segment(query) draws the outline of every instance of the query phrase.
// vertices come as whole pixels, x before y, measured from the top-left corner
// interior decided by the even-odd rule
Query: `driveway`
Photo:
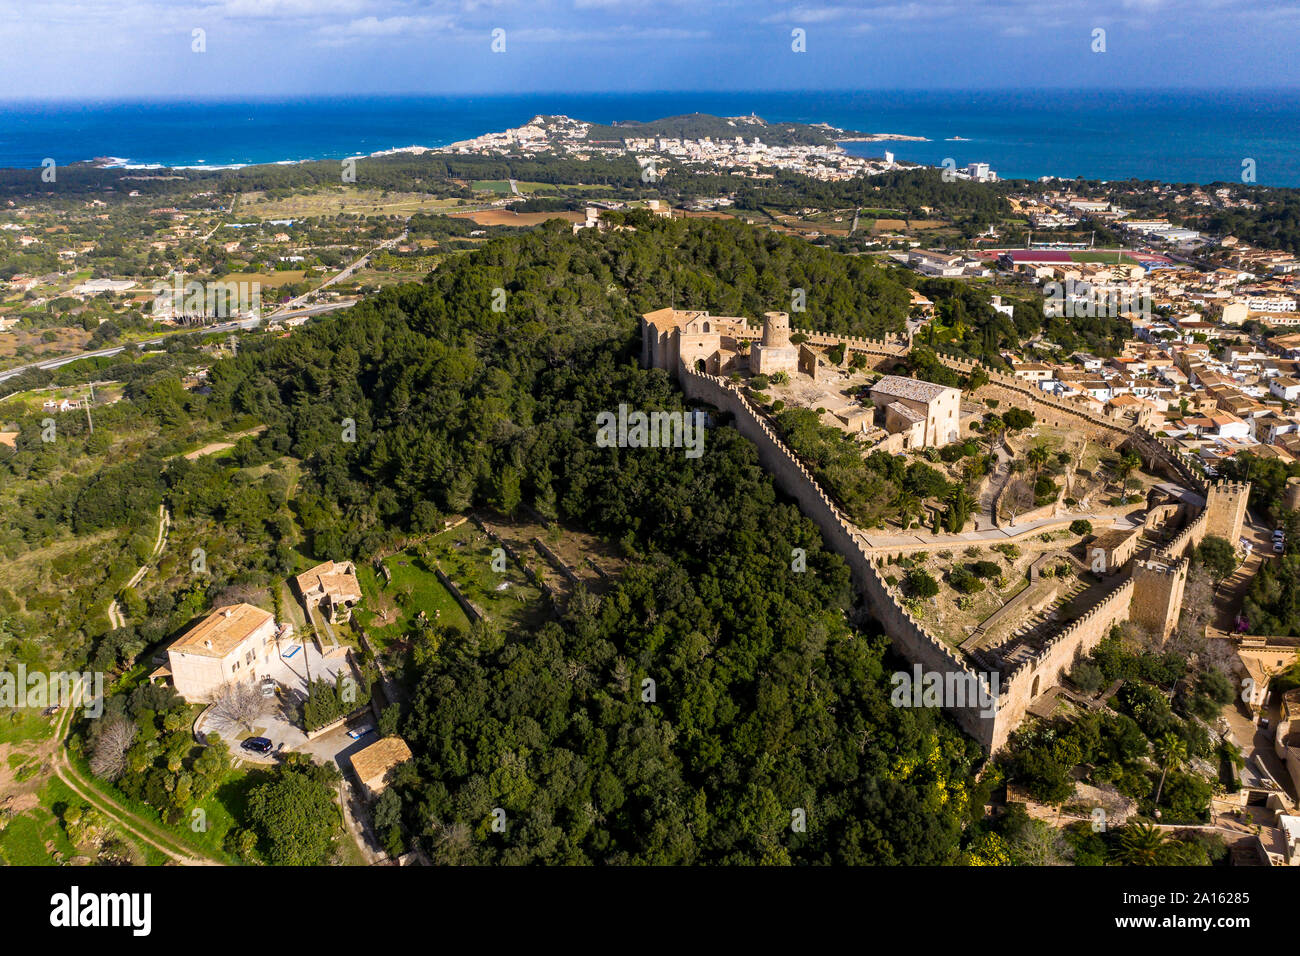
[[[298,711],[307,694],[308,678],[333,681],[338,673],[347,668],[345,656],[323,657],[312,642],[286,645],[261,677],[273,677],[279,686],[277,696],[268,700],[268,711],[254,721],[255,732],[251,735],[244,726],[231,725],[218,716],[206,714],[195,729],[200,732],[216,732],[231,745],[237,756],[250,762],[270,764],[274,762],[274,753],[285,750],[308,752],[330,760],[318,753],[315,746],[330,738],[332,734],[310,742],[298,722]],[[249,736],[262,736],[272,740],[273,752],[264,755],[240,749],[237,742]],[[344,728],[338,731],[346,738]]]

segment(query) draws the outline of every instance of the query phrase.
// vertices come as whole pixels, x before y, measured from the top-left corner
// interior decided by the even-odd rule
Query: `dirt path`
[[[67,760],[64,742],[83,689],[79,683],[74,699],[77,703],[64,708],[55,735],[56,745],[52,762],[52,769],[55,776],[77,795],[132,838],[149,846],[181,865],[225,865],[220,861],[204,856],[194,856],[192,852],[158,827],[123,808],[97,791]]]
[[[240,438],[262,434],[268,427],[264,424],[244,431],[230,434],[225,441],[210,443],[196,450],[183,454],[184,459],[192,461],[202,457],[232,448]]]
[[[134,587],[143,578],[151,564],[157,560],[165,547],[171,518],[164,505],[159,505],[159,528],[153,550],[147,561],[139,568],[124,587]],[[125,627],[125,619],[114,597],[108,607],[108,615],[111,626],[115,629]]]

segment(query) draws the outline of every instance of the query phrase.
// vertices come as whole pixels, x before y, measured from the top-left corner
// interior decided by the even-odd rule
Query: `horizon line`
[[[1178,86],[1163,85],[1109,86],[982,86],[964,87],[944,86],[922,87],[693,89],[593,90],[544,90],[524,92],[480,91],[441,92],[437,91],[272,93],[211,94],[207,93],[164,95],[128,94],[107,96],[51,95],[9,95],[0,97],[0,104],[80,104],[212,102],[225,103],[296,101],[319,99],[388,99],[411,98],[446,99],[524,99],[530,97],[575,97],[610,98],[644,96],[863,95],[900,93],[916,94],[1097,93],[1167,92],[1174,93],[1300,93],[1299,83],[1294,85]]]

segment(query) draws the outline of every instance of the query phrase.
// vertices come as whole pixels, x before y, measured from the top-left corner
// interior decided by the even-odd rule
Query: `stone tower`
[[[764,316],[762,342],[753,346],[750,355],[750,369],[755,374],[771,375],[776,372],[783,371],[793,377],[797,373],[798,361],[798,350],[791,344],[789,317],[787,313],[779,312],[766,312]]]
[[[789,347],[791,345],[789,317],[787,313],[781,312],[766,312],[764,316],[764,321],[762,341],[763,346],[773,348]]]
[[[1284,503],[1286,510],[1300,510],[1300,477],[1292,477],[1287,480],[1284,497]]]
[[[1218,536],[1224,538],[1236,547],[1241,534],[1250,488],[1250,482],[1238,482],[1218,481],[1208,487],[1206,498],[1206,513],[1205,534]]]
[[[1154,560],[1134,562],[1133,575],[1134,586],[1131,600],[1129,617],[1135,623],[1151,631],[1162,643],[1167,640],[1177,622],[1181,609],[1187,573],[1188,563],[1186,559],[1181,559],[1175,563],[1169,564]]]

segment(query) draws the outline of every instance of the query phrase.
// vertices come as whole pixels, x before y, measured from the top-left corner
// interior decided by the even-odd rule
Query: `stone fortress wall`
[[[1209,486],[1167,440],[1096,414],[1083,407],[1049,397],[1017,379],[987,369],[991,387],[1003,391],[1016,405],[1031,407],[1038,419],[1080,429],[1136,450],[1148,468],[1162,472],[1205,498],[1205,506],[1168,544],[1147,559],[1133,562],[1132,574],[1000,680],[995,715],[984,717],[977,706],[949,709],[959,726],[991,753],[1002,747],[1036,698],[1057,684],[1078,657],[1085,656],[1119,623],[1132,620],[1167,637],[1178,618],[1189,563],[1188,552],[1209,534],[1219,534],[1236,543],[1244,517],[1250,483],[1218,482]],[[928,671],[977,680],[987,688],[989,675],[977,671],[961,653],[931,633],[900,604],[880,571],[888,555],[866,547],[856,526],[836,506],[811,473],[785,445],[734,382],[678,364],[676,373],[683,391],[690,399],[707,403],[733,415],[736,429],[756,446],[761,463],[779,485],[819,527],[827,546],[849,564],[854,582],[900,655]],[[804,332],[815,346],[846,344],[845,362],[856,351],[887,361],[907,355],[906,341],[855,338]],[[939,360],[952,369],[968,374],[978,364],[938,354]]]

